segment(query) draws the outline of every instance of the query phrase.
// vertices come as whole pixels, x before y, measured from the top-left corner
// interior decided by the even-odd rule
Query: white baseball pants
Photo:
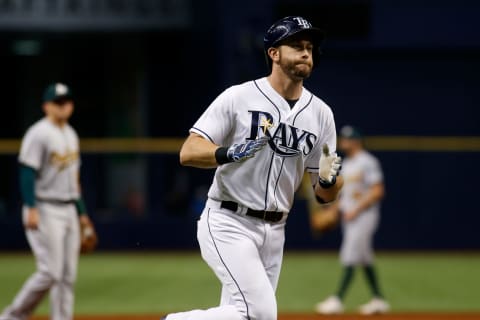
[[[220,208],[220,202],[209,199],[198,223],[198,230],[197,234],[202,256],[221,282],[222,290],[220,306],[206,310],[200,310],[171,314],[167,318],[167,320],[277,320],[277,306],[275,294],[280,273],[283,255],[285,217],[279,223],[269,223],[257,218],[248,217],[240,213],[235,213],[227,209]]]

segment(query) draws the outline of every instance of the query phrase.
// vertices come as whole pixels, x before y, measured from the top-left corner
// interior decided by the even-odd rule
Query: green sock
[[[345,266],[344,268],[342,277],[339,288],[336,295],[338,296],[340,300],[343,300],[347,290],[350,285],[353,278],[354,272],[354,267],[352,266]]]
[[[367,282],[371,290],[372,294],[376,297],[383,298],[383,295],[380,290],[378,282],[378,279],[374,268],[373,265],[365,265],[364,268],[365,276],[367,280]]]

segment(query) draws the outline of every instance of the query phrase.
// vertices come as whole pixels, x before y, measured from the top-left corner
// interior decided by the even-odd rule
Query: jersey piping
[[[191,128],[201,133],[206,137],[213,143],[215,143],[213,139],[204,131],[198,128],[194,127]]]

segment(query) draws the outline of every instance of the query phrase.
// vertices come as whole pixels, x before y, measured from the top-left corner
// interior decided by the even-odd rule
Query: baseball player
[[[385,300],[380,290],[375,270],[373,264],[373,237],[379,223],[380,207],[380,202],[384,195],[383,174],[378,160],[363,148],[360,131],[352,126],[346,126],[341,129],[339,145],[340,150],[345,153],[346,158],[343,164],[342,174],[345,184],[338,201],[326,209],[341,215],[343,228],[343,240],[341,248],[340,257],[343,268],[343,275],[337,293],[316,305],[316,312],[323,314],[332,314],[344,312],[342,301],[352,280],[355,266],[361,266],[364,270],[367,282],[371,290],[373,297],[371,301],[359,308],[360,313],[367,315],[386,312],[390,309],[389,305]]]
[[[12,302],[0,316],[0,320],[23,320],[29,317],[48,291],[50,291],[51,313],[49,317],[53,320],[71,320],[73,315],[74,291],[80,242],[79,220],[81,225],[92,225],[81,197],[79,181],[79,138],[68,122],[74,108],[71,89],[62,83],[55,83],[46,88],[43,98],[43,110],[46,116],[30,127],[23,138],[19,156],[21,193],[23,201],[23,220],[27,239],[35,257],[37,270],[25,283]]]
[[[311,174],[311,183],[320,202],[334,201],[342,185],[342,178],[337,178],[341,160],[335,153],[336,143],[335,123],[331,109],[321,100],[303,87],[303,82],[310,74],[319,57],[319,46],[323,38],[323,33],[304,18],[290,16],[280,20],[270,27],[264,36],[264,48],[268,65],[271,71],[269,76],[228,88],[217,97],[194,125],[180,152],[180,160],[183,165],[205,168],[217,168],[204,210],[198,223],[198,236],[202,257],[214,272],[222,284],[220,306],[209,309],[171,314],[167,316],[166,320],[277,320],[277,306],[275,294],[282,261],[285,223],[293,201],[295,190],[299,187],[305,170]]]

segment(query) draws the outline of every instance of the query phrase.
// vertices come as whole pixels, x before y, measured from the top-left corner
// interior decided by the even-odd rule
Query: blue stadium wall
[[[306,85],[333,108],[338,127],[344,124],[358,125],[369,136],[438,136],[457,137],[460,144],[463,137],[480,137],[480,40],[478,36],[480,3],[473,1],[373,1],[346,1],[341,3],[367,6],[368,23],[366,34],[353,38],[339,36],[326,42],[320,65]],[[386,194],[382,207],[382,221],[374,243],[378,249],[480,249],[478,192],[480,153],[478,149],[456,151],[400,150],[375,150],[374,154],[380,159],[385,174]],[[147,197],[148,214],[141,220],[121,216],[105,220],[95,209],[101,207],[103,186],[99,182],[104,166],[102,155],[86,154],[83,158],[82,177],[86,201],[100,234],[100,250],[196,249],[196,220],[202,203],[195,193],[197,187],[210,184],[213,172],[179,167],[176,154],[144,154],[148,166]],[[221,0],[198,8],[194,24],[200,39],[206,39],[209,45],[204,55],[211,56],[208,81],[201,81],[203,73],[182,77],[182,83],[192,88],[192,98],[184,97],[179,108],[189,112],[170,111],[181,120],[173,136],[186,135],[189,127],[213,98],[231,84],[266,75],[261,48],[261,34],[274,19],[290,5],[294,15],[296,11],[292,2],[272,0],[249,6],[242,2],[228,6]],[[1,220],[0,250],[14,250],[27,248],[20,220],[20,204],[16,174],[17,167],[15,155],[2,157],[3,179],[10,181],[6,192],[11,200],[7,217]],[[310,230],[304,201],[298,198],[288,220],[286,247],[298,249],[333,249],[339,246],[340,230],[321,236],[313,234]],[[164,195],[169,193],[178,175],[184,175],[189,187],[178,196],[178,203],[166,204]],[[161,63],[152,60],[148,86],[154,88],[164,84]],[[160,110],[152,114],[152,136],[164,136],[168,134],[154,124],[163,122]],[[152,105],[160,101],[173,104],[168,97],[151,96]],[[315,1],[301,1],[300,12]],[[334,1],[319,2],[331,5]]]

